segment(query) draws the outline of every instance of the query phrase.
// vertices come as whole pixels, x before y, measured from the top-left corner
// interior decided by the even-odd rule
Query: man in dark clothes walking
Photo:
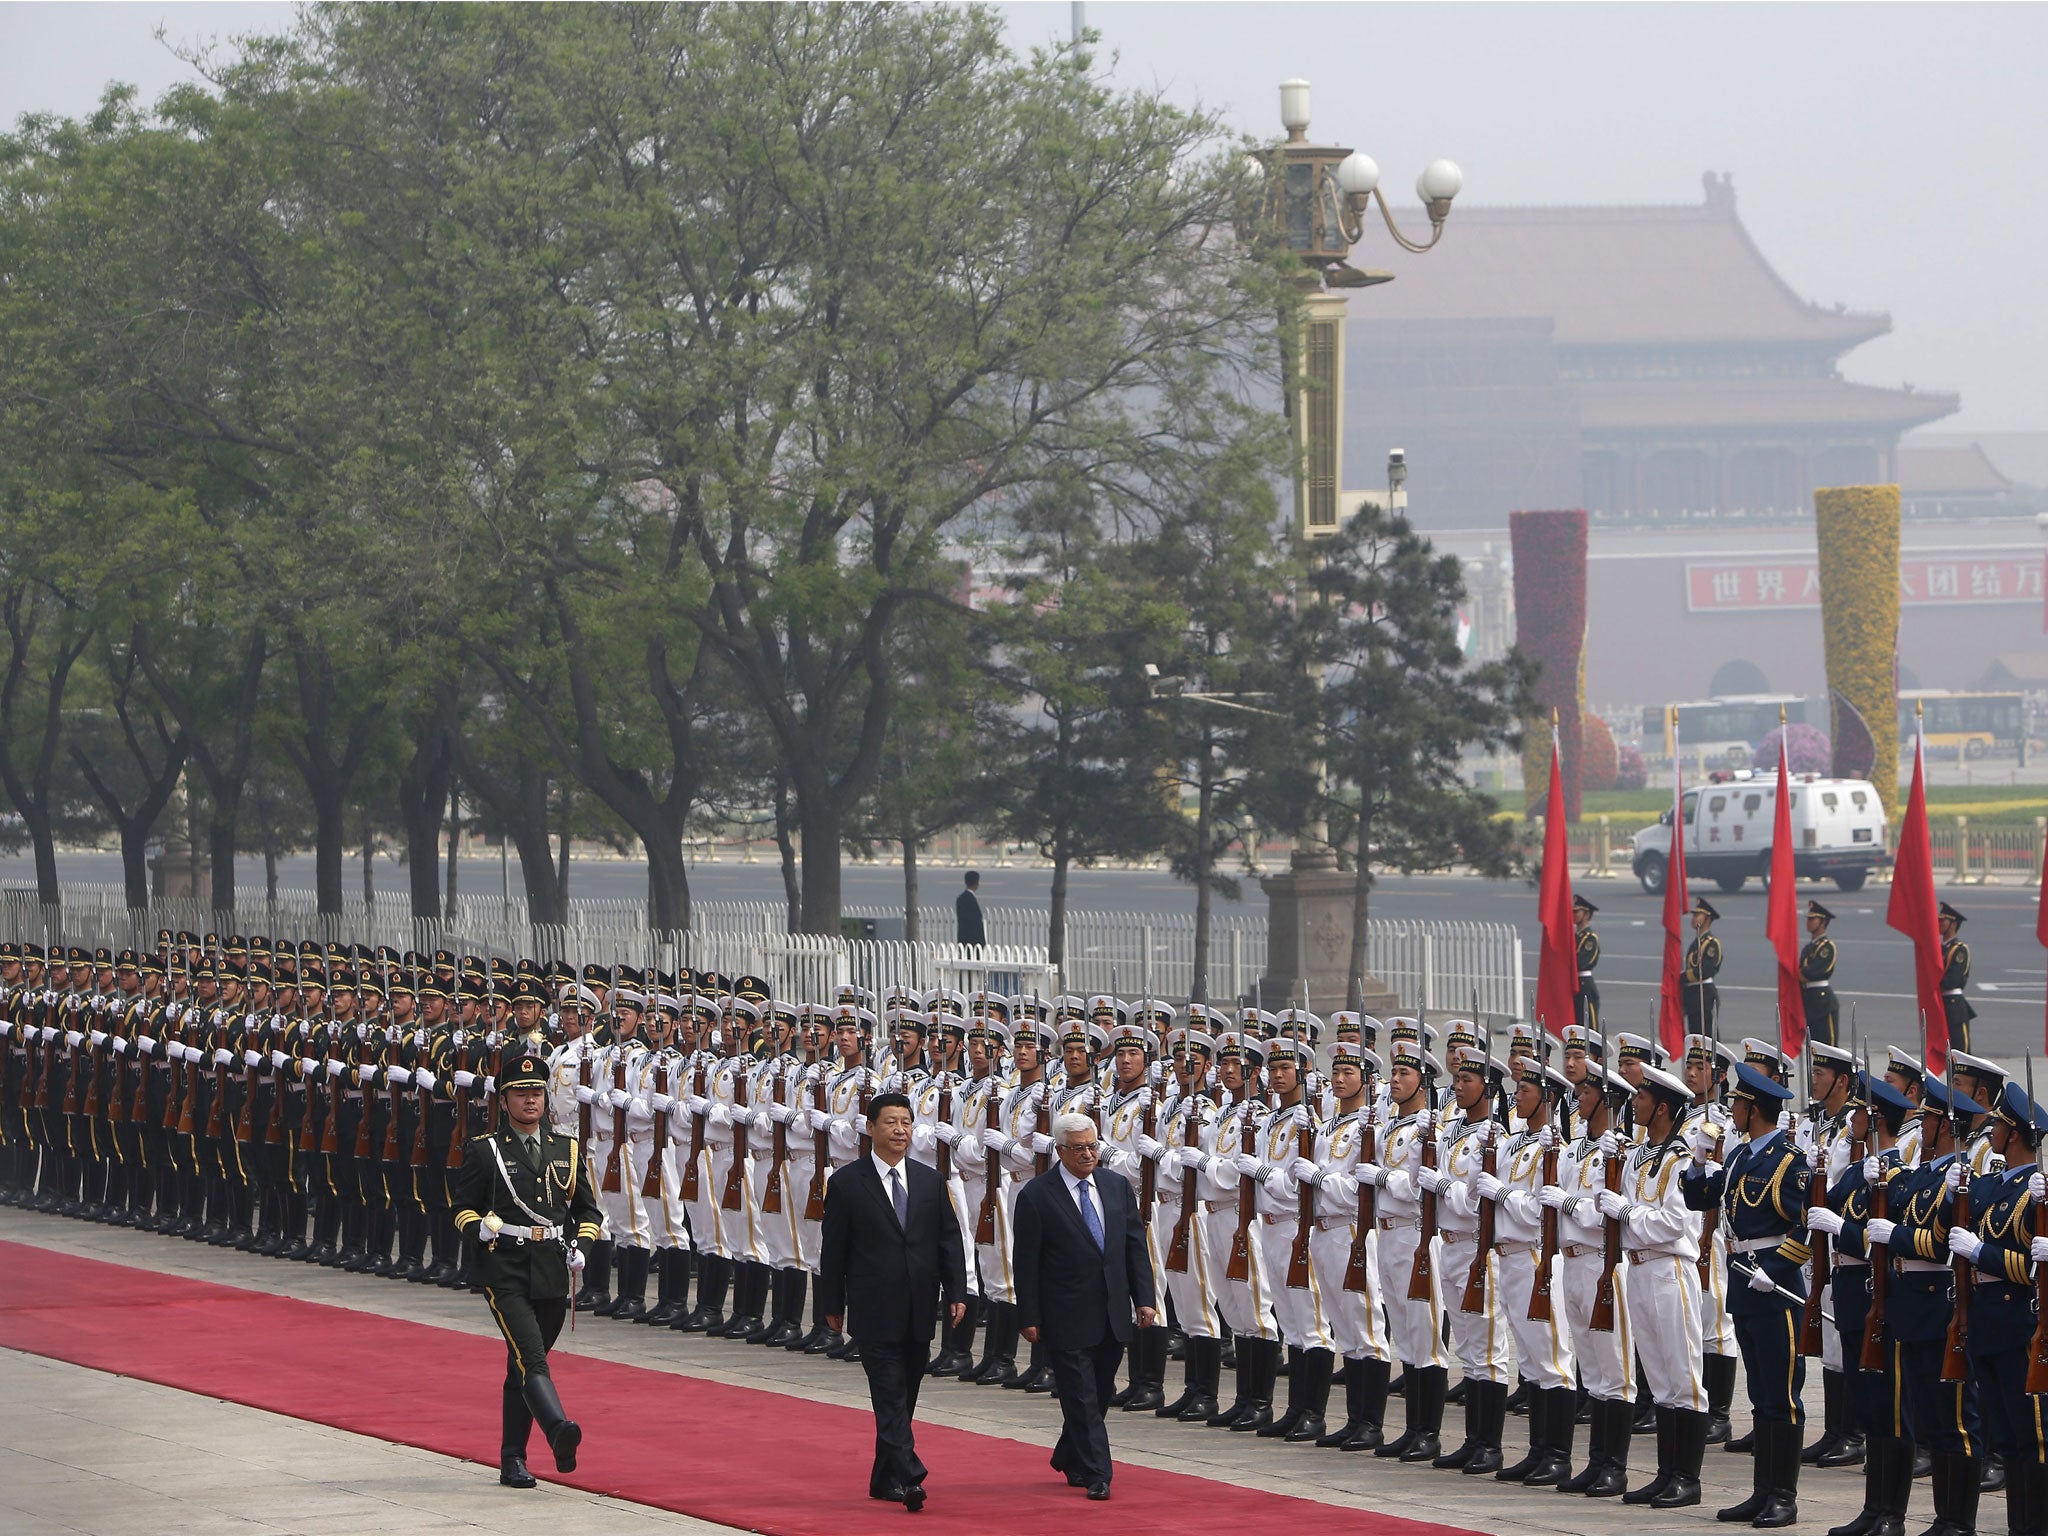
[[[984,919],[978,896],[979,873],[970,869],[965,875],[965,888],[956,899],[956,942],[963,945],[983,946],[987,943]]]

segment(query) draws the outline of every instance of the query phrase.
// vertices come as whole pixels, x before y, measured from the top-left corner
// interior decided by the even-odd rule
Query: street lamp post
[[[1396,223],[1381,190],[1378,164],[1363,152],[1308,142],[1310,82],[1297,78],[1281,82],[1281,119],[1288,139],[1259,156],[1263,215],[1300,259],[1304,303],[1298,329],[1287,338],[1288,408],[1295,441],[1295,535],[1312,543],[1338,533],[1344,506],[1342,457],[1345,331],[1348,291],[1394,280],[1395,273],[1352,266],[1348,258],[1367,230],[1367,215],[1375,206],[1398,247],[1418,255],[1436,246],[1463,183],[1462,171],[1443,158],[1427,165],[1416,185],[1431,227],[1427,239],[1410,239]],[[1297,841],[1287,873],[1261,880],[1269,899],[1269,952],[1263,991],[1268,996],[1332,998],[1346,996],[1352,943],[1353,877],[1340,871],[1324,825],[1317,821]],[[1388,459],[1389,509],[1405,498],[1406,458],[1397,449]],[[1369,980],[1357,1007],[1380,1012],[1398,1000]]]

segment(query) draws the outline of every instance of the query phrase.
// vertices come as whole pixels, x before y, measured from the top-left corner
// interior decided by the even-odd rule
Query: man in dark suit
[[[911,1428],[920,1384],[926,1371],[942,1293],[954,1327],[965,1313],[966,1285],[960,1230],[937,1170],[908,1157],[913,1125],[912,1105],[903,1094],[883,1093],[871,1100],[867,1114],[872,1153],[833,1171],[825,1192],[818,1298],[828,1328],[839,1331],[850,1311],[850,1331],[859,1343],[876,1420],[876,1447],[869,1496],[901,1502],[914,1514],[924,1506],[926,1469],[916,1454]]]
[[[956,942],[962,945],[982,946],[987,943],[984,916],[978,897],[979,873],[970,869],[965,873],[964,888],[956,898]]]
[[[1150,1328],[1156,1321],[1153,1281],[1140,1216],[1127,1178],[1097,1178],[1099,1148],[1095,1122],[1077,1113],[1058,1116],[1053,1129],[1059,1164],[1023,1187],[1015,1203],[1013,1276],[1022,1337],[1043,1345],[1055,1376],[1064,1426],[1050,1462],[1093,1500],[1109,1499],[1112,1465],[1103,1412],[1133,1326]]]

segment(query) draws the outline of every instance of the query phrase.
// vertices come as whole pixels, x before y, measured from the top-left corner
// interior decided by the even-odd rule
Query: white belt
[[[1456,1231],[1440,1227],[1438,1235],[1447,1244],[1476,1240],[1476,1229],[1470,1230]]]
[[[1950,1264],[1946,1262],[1905,1258],[1901,1258],[1897,1262],[1902,1272],[1915,1273],[1947,1273],[1950,1269]]]
[[[1834,1260],[1836,1269],[1855,1267],[1869,1267],[1869,1258],[1837,1255]]]
[[[1325,1232],[1339,1228],[1355,1226],[1355,1218],[1348,1216],[1336,1215],[1316,1218],[1315,1225],[1316,1230]]]
[[[1746,1253],[1770,1250],[1779,1247],[1786,1239],[1785,1235],[1728,1241],[1726,1245],[1728,1251],[1732,1253]]]
[[[1831,988],[1831,980],[1823,979],[1821,980],[1807,981],[1802,984],[1808,990]]]
[[[1964,989],[1960,988],[1954,989],[1943,989],[1942,995],[1947,996],[1962,996]]]
[[[501,1228],[495,1241],[511,1241],[520,1243],[562,1241],[562,1227],[552,1225],[537,1227]]]
[[[1594,973],[1591,969],[1581,970],[1577,973],[1581,977],[1591,977]]]

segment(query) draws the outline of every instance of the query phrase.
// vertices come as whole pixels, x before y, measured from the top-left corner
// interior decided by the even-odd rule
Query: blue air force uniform
[[[1953,1150],[1896,1175],[1886,1186],[1891,1219],[1897,1225],[1890,1242],[1893,1267],[1887,1311],[1900,1383],[1901,1433],[1938,1456],[1976,1458],[1980,1424],[1974,1382],[1941,1380],[1947,1333],[1953,1311],[1951,1257],[1947,1239],[1954,1206],[1947,1185],[1950,1170],[1961,1165]],[[1942,1115],[1950,1109],[1949,1090],[1931,1078],[1926,1085],[1929,1112]],[[1981,1105],[1957,1095],[1967,1113],[1982,1113]]]

